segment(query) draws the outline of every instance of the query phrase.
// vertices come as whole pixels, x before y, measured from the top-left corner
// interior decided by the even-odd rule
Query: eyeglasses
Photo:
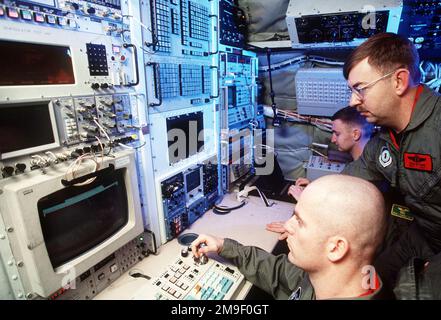
[[[390,76],[400,69],[401,67],[390,72],[371,82],[363,86],[359,87],[354,87],[348,86],[349,90],[357,96],[358,98],[363,99],[365,98],[365,94],[366,90],[367,89],[373,86],[378,82]]]

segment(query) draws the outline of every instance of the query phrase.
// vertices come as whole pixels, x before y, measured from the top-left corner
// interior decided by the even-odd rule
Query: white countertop
[[[231,238],[245,245],[254,245],[271,252],[278,241],[278,234],[265,230],[265,224],[275,221],[285,221],[291,217],[295,204],[278,201],[271,207],[266,207],[261,199],[257,197],[250,196],[246,205],[225,215],[216,215],[211,209],[207,212],[182,233],[202,233]],[[120,299],[124,300],[133,299],[136,292],[142,289],[146,284],[160,275],[166,267],[175,261],[180,255],[182,246],[178,242],[176,238],[159,247],[157,255],[151,255],[134,266],[94,298],[98,300],[113,300]],[[252,285],[246,280],[240,290],[235,294],[234,299],[244,299]],[[230,206],[234,206],[238,204],[233,195],[229,194],[224,197],[221,205]],[[148,280],[144,278],[134,278],[128,275],[130,271],[135,269],[146,275],[150,276],[152,280]],[[214,258],[219,261],[219,256]]]

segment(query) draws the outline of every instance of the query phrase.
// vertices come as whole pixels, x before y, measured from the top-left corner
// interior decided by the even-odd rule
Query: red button
[[[13,8],[7,8],[8,16],[8,17],[16,19],[19,17],[19,13],[18,10],[17,10]]]
[[[39,13],[35,12],[34,15],[34,20],[37,22],[41,23],[45,22],[45,19],[44,14]]]

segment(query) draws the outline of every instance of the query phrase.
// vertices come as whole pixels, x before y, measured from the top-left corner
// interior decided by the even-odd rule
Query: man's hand
[[[308,179],[304,178],[298,178],[296,181],[295,185],[290,186],[290,187],[288,190],[288,194],[298,201],[299,198],[304,189],[310,182]]]
[[[192,242],[191,247],[192,252],[195,257],[199,258],[201,254],[205,254],[209,252],[214,252],[218,253],[222,250],[224,242],[224,240],[225,239],[217,237],[208,235],[201,234],[203,235],[199,235],[197,239]],[[201,244],[205,244],[205,246],[200,247]]]
[[[279,240],[283,240],[287,238],[288,235],[284,226],[285,222],[281,221],[276,221],[278,222],[272,222],[266,225],[266,230],[273,232],[280,233],[279,238]]]

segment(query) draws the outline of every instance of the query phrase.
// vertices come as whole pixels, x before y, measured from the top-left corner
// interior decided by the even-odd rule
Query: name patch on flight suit
[[[410,209],[404,206],[399,205],[397,204],[393,204],[392,207],[391,211],[391,215],[395,216],[396,217],[412,221],[414,220],[414,218],[411,214]]]
[[[404,167],[407,169],[432,172],[432,160],[431,156],[427,154],[405,153],[404,154]]]

